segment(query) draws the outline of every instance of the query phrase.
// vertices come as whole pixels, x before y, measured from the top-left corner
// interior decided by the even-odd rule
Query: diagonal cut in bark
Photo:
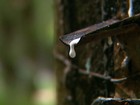
[[[85,44],[91,41],[95,41],[106,37],[110,36],[125,35],[130,33],[128,32],[133,32],[137,31],[140,27],[139,24],[140,26],[140,14],[137,14],[137,15],[123,19],[124,20],[111,19],[98,24],[93,25],[79,30],[66,35],[60,36],[60,39],[64,44],[69,45],[70,45],[70,42],[75,39],[80,38],[81,38],[80,42],[77,45]]]
[[[91,105],[140,105],[140,99],[131,99],[117,98],[108,98],[100,97],[96,99],[96,101],[95,99]]]

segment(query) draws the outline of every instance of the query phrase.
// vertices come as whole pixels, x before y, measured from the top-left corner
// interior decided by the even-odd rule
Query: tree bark
[[[76,48],[77,55],[76,58],[72,59],[68,56],[68,48],[63,45],[59,40],[57,40],[56,55],[58,59],[56,63],[57,86],[57,93],[58,105],[90,105],[94,99],[100,96],[105,97],[128,97],[122,93],[117,91],[123,91],[123,88],[128,87],[124,84],[128,83],[129,80],[123,82],[123,85],[117,84],[117,85],[111,82],[107,79],[100,78],[99,75],[104,76],[109,76],[113,78],[119,78],[129,75],[127,68],[119,68],[122,64],[123,60],[128,56],[127,51],[123,49],[121,45],[123,44],[122,39],[124,39],[127,37],[121,38],[112,37],[111,39],[113,44],[109,44],[110,38],[105,38],[97,42],[98,43],[93,42],[80,46]],[[108,0],[86,0],[88,1],[82,0],[56,0],[56,7],[57,19],[56,23],[57,27],[57,39],[61,35],[63,35],[77,30],[103,21],[109,19],[114,18],[124,19],[122,18],[128,17],[127,13],[128,9],[128,0],[121,1],[121,0],[116,1]],[[97,76],[90,75],[90,72],[100,74]],[[128,94],[130,98],[135,94]],[[129,90],[124,91],[127,93],[129,93]],[[135,89],[130,87],[130,91],[131,90]],[[131,66],[130,62],[127,66]],[[131,81],[130,85],[134,84]],[[119,49],[117,44],[119,43]]]

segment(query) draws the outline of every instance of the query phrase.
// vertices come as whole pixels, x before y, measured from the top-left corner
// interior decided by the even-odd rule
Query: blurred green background
[[[53,55],[54,29],[54,7],[53,0],[0,0],[0,105],[55,105],[55,78],[53,68]]]

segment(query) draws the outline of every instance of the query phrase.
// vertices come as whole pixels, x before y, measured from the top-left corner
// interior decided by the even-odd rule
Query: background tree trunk
[[[124,84],[129,83],[131,86],[134,82],[128,83],[128,80],[122,84],[116,85],[109,81],[96,77],[84,74],[79,71],[81,69],[87,70],[91,72],[95,72],[103,75],[104,76],[111,76],[112,78],[128,76],[129,72],[128,68],[121,68],[122,63],[124,59],[128,56],[126,51],[120,46],[117,46],[118,42],[121,46],[122,44],[116,37],[111,37],[113,44],[109,44],[110,38],[106,38],[97,42],[97,43],[93,42],[80,46],[76,48],[77,54],[76,58],[72,59],[68,57],[68,48],[63,45],[57,40],[56,52],[55,56],[56,55],[58,59],[56,63],[57,86],[57,90],[58,94],[57,97],[58,101],[58,105],[90,105],[94,99],[100,96],[106,97],[131,97],[136,96],[137,93],[131,92],[129,95],[129,89],[123,90],[124,87],[128,87]],[[58,39],[60,35],[63,35],[77,30],[103,21],[109,19],[116,17],[120,19],[127,17],[128,5],[129,5],[128,0],[121,1],[121,0],[114,1],[112,0],[60,0],[56,0],[56,9],[57,17],[56,21],[57,29],[57,39]],[[120,92],[122,91],[129,96],[127,96]],[[129,87],[132,92],[134,88]],[[139,10],[133,12],[137,14]],[[135,2],[140,3],[136,0],[134,2],[135,5]],[[133,65],[129,63],[127,66]],[[76,69],[73,65],[77,65]],[[120,50],[117,52],[118,48]]]

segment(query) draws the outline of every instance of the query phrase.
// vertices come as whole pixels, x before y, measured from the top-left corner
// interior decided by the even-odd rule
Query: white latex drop
[[[78,44],[78,42],[79,42],[81,38],[77,38],[77,39],[72,40],[69,45],[70,45],[70,48],[69,55],[72,59],[73,58],[76,56],[76,51],[75,53],[74,45]]]
[[[129,0],[129,8],[128,13],[129,17],[133,16],[133,0]]]
[[[111,45],[113,44],[112,38],[110,37],[108,37],[108,44]]]

